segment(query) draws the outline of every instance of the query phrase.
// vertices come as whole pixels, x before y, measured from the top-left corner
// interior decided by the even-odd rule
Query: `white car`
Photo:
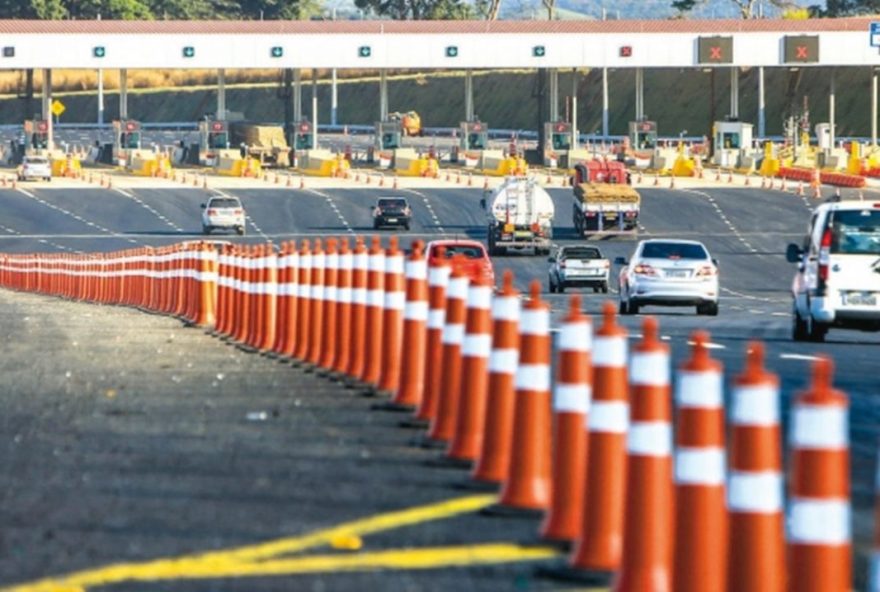
[[[553,257],[549,257],[550,267],[548,273],[549,292],[564,292],[567,287],[577,286],[590,287],[596,292],[608,293],[610,262],[605,258],[597,247],[581,245],[568,245],[559,248]]]
[[[789,244],[786,254],[788,261],[799,264],[792,283],[793,309],[792,336],[794,340],[823,341],[830,327],[880,331],[880,202],[862,201],[831,201],[817,207],[811,217],[810,225],[802,246]]]
[[[202,228],[204,234],[209,234],[216,229],[234,230],[240,235],[244,235],[246,222],[244,209],[239,199],[232,196],[213,196],[205,203],[201,205],[202,211]]]
[[[17,177],[19,181],[42,179],[50,182],[52,177],[51,165],[48,159],[42,156],[24,156],[22,163],[18,168],[17,173]]]
[[[715,316],[719,313],[719,277],[717,261],[711,257],[705,246],[698,241],[663,239],[640,240],[629,262],[624,258],[617,258],[615,262],[624,266],[619,272],[619,314],[637,314],[641,306],[648,305],[683,306],[695,306],[697,314]]]

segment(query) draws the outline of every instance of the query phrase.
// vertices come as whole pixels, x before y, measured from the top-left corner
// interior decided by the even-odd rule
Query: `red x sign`
[[[796,57],[799,59],[807,59],[808,57],[808,50],[807,46],[797,46],[796,49]]]
[[[714,59],[718,60],[722,59],[722,48],[719,46],[711,46],[710,49],[710,59]]]

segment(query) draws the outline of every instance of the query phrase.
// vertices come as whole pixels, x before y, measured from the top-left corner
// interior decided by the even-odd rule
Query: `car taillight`
[[[590,211],[586,213],[586,217],[595,217],[598,215],[597,212]]]
[[[824,232],[821,240],[818,258],[818,279],[823,283],[828,280],[830,257],[830,248],[832,240],[832,233],[830,228],[827,228]]]
[[[243,212],[243,210],[241,209],[235,209],[234,211],[234,215],[241,215]]]
[[[653,276],[657,275],[656,270],[649,265],[643,264],[639,264],[634,267],[633,272],[638,275],[642,275]]]
[[[380,209],[378,207],[373,209],[373,216],[376,217],[378,217],[381,213]]]
[[[696,272],[696,276],[701,277],[714,276],[718,272],[714,266],[703,266]]]
[[[566,260],[565,262],[564,260],[559,263],[560,268],[565,268],[566,266]]]
[[[602,267],[607,268],[605,269],[610,268],[610,261],[606,260],[605,259],[602,263]]]
[[[212,208],[207,210],[207,214],[210,216],[216,215],[217,211],[214,209]]]

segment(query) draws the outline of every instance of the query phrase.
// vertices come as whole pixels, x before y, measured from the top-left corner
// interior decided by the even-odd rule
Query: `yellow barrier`
[[[680,154],[675,161],[672,168],[672,174],[676,177],[691,177],[695,176],[695,170],[696,166],[693,158],[687,157],[682,154]]]
[[[64,158],[52,160],[51,167],[52,175],[56,177],[78,177],[81,173],[81,163],[79,159],[71,156],[68,156]]]

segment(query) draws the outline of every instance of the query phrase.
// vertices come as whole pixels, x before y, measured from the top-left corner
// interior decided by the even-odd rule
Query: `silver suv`
[[[880,330],[880,202],[847,200],[828,202],[817,207],[812,214],[808,231],[801,245],[789,244],[786,253],[787,261],[798,264],[792,285],[793,306],[792,323],[792,338],[798,341],[823,341],[830,327],[875,331]]]

